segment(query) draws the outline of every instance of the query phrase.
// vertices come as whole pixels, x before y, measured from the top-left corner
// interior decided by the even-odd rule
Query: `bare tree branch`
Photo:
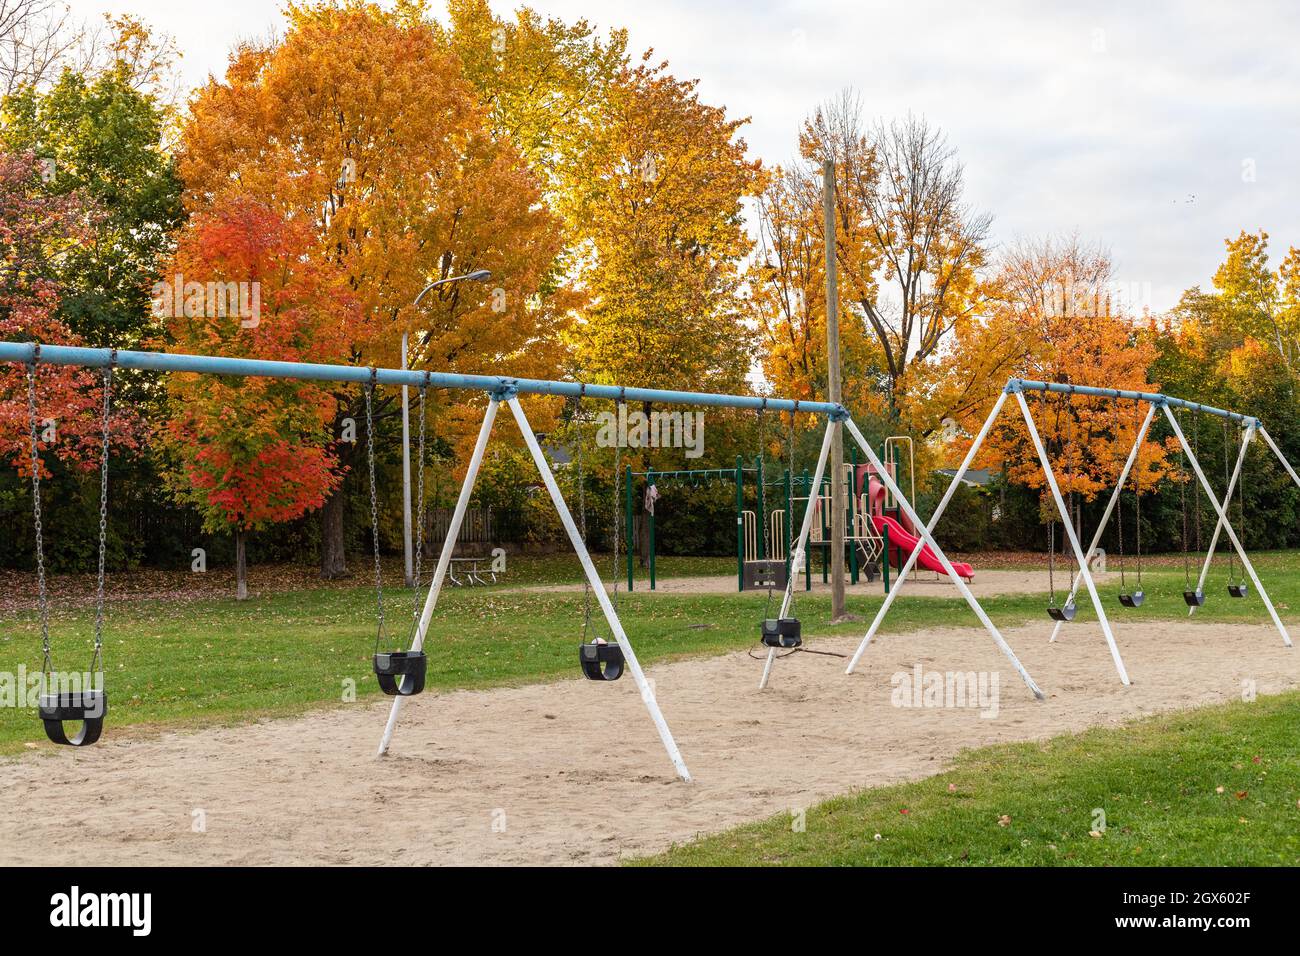
[[[0,97],[10,95],[25,86],[45,84],[52,79],[71,51],[80,41],[82,32],[73,20],[70,7],[55,0],[0,0]]]

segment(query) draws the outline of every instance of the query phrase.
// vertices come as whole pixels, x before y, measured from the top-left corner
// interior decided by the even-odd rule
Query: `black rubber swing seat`
[[[105,691],[82,691],[39,695],[38,712],[48,738],[56,744],[79,747],[92,745],[100,738],[107,709],[107,696]],[[81,729],[70,737],[66,733],[64,721],[81,723]]]
[[[1070,622],[1074,620],[1077,612],[1077,606],[1073,603],[1069,603],[1059,607],[1049,606],[1047,612],[1050,618],[1057,621],[1066,622]]]
[[[785,589],[788,584],[788,576],[785,561],[781,560],[744,561],[743,572],[744,590],[767,589]]]
[[[399,651],[395,652],[375,653],[373,660],[373,669],[382,692],[389,696],[413,696],[422,692],[425,686],[427,670],[427,657],[423,651]]]
[[[1119,600],[1124,607],[1133,608],[1139,607],[1143,604],[1145,596],[1143,591],[1139,590],[1130,593],[1120,593]]]
[[[1244,582],[1237,584],[1229,584],[1227,587],[1229,595],[1234,598],[1243,598],[1247,596],[1249,592],[1249,585]]]
[[[585,677],[590,680],[603,681],[616,681],[622,676],[625,665],[625,657],[621,647],[616,643],[591,642],[579,644],[579,659]]]
[[[1190,607],[1196,607],[1203,606],[1205,602],[1205,596],[1204,591],[1200,589],[1188,590],[1183,592],[1184,601]]]
[[[767,619],[762,622],[761,633],[762,644],[768,647],[782,649],[792,649],[802,646],[801,625],[799,619],[789,618],[782,619]]]

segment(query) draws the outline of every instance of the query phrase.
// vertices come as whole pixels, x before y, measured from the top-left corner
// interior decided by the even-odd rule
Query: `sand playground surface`
[[[374,699],[285,719],[190,731],[109,730],[101,744],[83,751],[53,747],[2,762],[6,783],[0,807],[0,864],[87,865],[126,864],[609,864],[714,831],[803,807],[844,792],[939,773],[959,750],[1000,742],[1038,739],[1157,712],[1240,699],[1243,678],[1253,679],[1262,695],[1300,686],[1300,650],[1286,649],[1272,626],[1162,622],[1116,629],[1133,684],[1122,687],[1096,624],[1073,625],[1052,645],[1048,621],[1003,632],[1048,697],[1036,702],[982,628],[881,633],[850,677],[841,658],[799,653],[777,662],[769,689],[756,690],[763,663],[742,652],[651,666],[646,672],[695,781],[678,781],[632,680],[600,685],[577,679],[514,688],[425,694],[407,701],[388,757],[374,758],[389,706]],[[999,673],[997,717],[985,718],[974,708],[909,709],[892,706],[891,674],[921,668]],[[849,653],[857,639],[811,636],[808,647]]]

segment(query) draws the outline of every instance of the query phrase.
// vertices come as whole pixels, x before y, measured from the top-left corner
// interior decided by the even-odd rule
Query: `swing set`
[[[614,641],[587,643],[585,632],[578,656],[585,675],[608,683],[628,672],[633,678],[668,755],[681,779],[691,777],[599,574],[520,401],[522,394],[610,400],[774,411],[818,415],[830,421],[847,420],[847,412],[839,404],[528,379],[132,351],[0,342],[0,360],[26,365],[33,480],[33,515],[35,524],[44,674],[38,711],[51,741],[85,747],[101,737],[107,705],[103,664],[104,578],[109,465],[109,413],[113,372],[120,369],[355,383],[363,388],[367,418],[367,458],[372,526],[379,522],[374,460],[374,399],[379,386],[410,386],[419,390],[423,436],[423,407],[427,390],[433,387],[482,393],[487,399],[483,418],[427,594],[412,624],[412,637],[405,649],[392,649],[386,633],[383,587],[376,559],[377,626],[372,666],[381,687],[393,700],[377,752],[388,752],[404,701],[424,690],[428,665],[424,644],[499,409],[509,407],[583,569],[589,595],[594,595]],[[102,368],[104,383],[101,476],[100,572],[90,687],[43,693],[54,683],[41,529],[40,453],[37,381],[41,365]],[[67,736],[65,722],[81,722],[80,732]],[[371,530],[377,553],[377,530]]]
[[[1248,577],[1288,646],[1292,643],[1249,560],[1240,539],[1185,437],[1174,409],[1217,416],[1242,427],[1242,444],[1223,499],[1229,508],[1251,440],[1259,434],[1299,487],[1300,479],[1258,419],[1162,395],[1012,379],[1008,382],[927,525],[843,406],[830,403],[513,378],[132,351],[0,342],[0,360],[26,365],[36,555],[43,662],[39,715],[52,742],[84,747],[100,739],[107,707],[103,655],[106,530],[108,500],[110,412],[114,372],[121,369],[356,383],[364,389],[367,423],[367,458],[376,577],[377,628],[372,666],[381,687],[393,700],[377,753],[389,750],[404,701],[424,690],[428,665],[424,645],[500,406],[509,408],[584,571],[584,624],[578,659],[586,677],[608,683],[630,673],[678,777],[690,781],[689,772],[587,547],[584,480],[578,480],[580,526],[574,519],[519,399],[526,394],[609,400],[733,408],[819,416],[827,422],[810,488],[821,488],[832,444],[842,425],[875,469],[881,482],[995,643],[1037,698],[1044,696],[934,538],[933,531],[1009,396],[1016,396],[1075,559],[1076,574],[1065,606],[1072,605],[1080,580],[1089,592],[1121,679],[1129,683],[1100,597],[1025,398],[1026,393],[1053,393],[1146,403],[1148,411],[1094,539],[1094,548],[1117,502],[1157,408],[1163,410],[1206,497],[1218,517],[1213,541],[1226,532],[1244,573],[1238,583],[1233,564],[1234,597],[1246,596]],[[419,389],[421,476],[425,449],[424,406],[429,387],[482,393],[486,398],[483,419],[427,593],[413,617],[409,641],[395,650],[386,638],[384,597],[378,562],[378,501],[375,473],[374,399],[379,386],[403,386]],[[42,364],[102,369],[103,382],[99,554],[94,643],[89,686],[47,693],[54,678],[43,548],[37,396],[38,371]],[[769,613],[776,584],[769,585],[769,607],[760,626],[760,641],[768,652],[759,687],[767,686],[778,652],[802,649],[801,625],[792,613],[794,585],[804,561],[817,508],[806,507],[789,555],[790,565],[778,613]],[[918,545],[912,552],[846,669],[851,674],[902,589],[923,548]],[[613,641],[587,641],[591,627],[590,598],[593,594]],[[1139,585],[1124,606],[1140,605],[1140,511],[1137,539]],[[80,721],[81,729],[69,737],[63,724]],[[1196,590],[1202,594],[1209,557]]]
[[[1244,520],[1244,505],[1239,484],[1250,444],[1259,435],[1299,487],[1300,479],[1259,419],[1166,395],[1056,383],[1011,379],[999,396],[929,522],[926,532],[932,532],[1010,396],[1014,396],[1024,419],[1030,439],[1041,464],[1056,515],[1049,528],[1049,617],[1056,622],[1050,640],[1055,642],[1063,625],[1074,620],[1077,610],[1075,601],[1080,584],[1086,588],[1122,684],[1131,684],[1087,558],[1095,552],[1113,514],[1118,514],[1121,578],[1118,602],[1125,608],[1137,608],[1143,604],[1141,490],[1135,477],[1134,486],[1136,588],[1129,589],[1124,553],[1123,514],[1121,497],[1157,411],[1163,412],[1180,446],[1185,584],[1184,600],[1192,613],[1206,601],[1204,585],[1221,531],[1231,542],[1229,596],[1244,599],[1252,583],[1287,648],[1293,643],[1246,553],[1242,538],[1229,519],[1233,491],[1238,491],[1238,527]],[[1129,453],[1086,553],[1081,546],[1072,492],[1068,501],[1063,495],[1025,395],[1039,394],[1046,409],[1050,395],[1063,396],[1058,401],[1071,402],[1077,397],[1134,403],[1135,411],[1147,407]],[[1225,490],[1222,502],[1215,494],[1199,460],[1199,420],[1206,415],[1222,419],[1225,439]],[[1200,552],[1200,501],[1202,493],[1217,515],[1217,524],[1198,580],[1193,587],[1190,570],[1190,536],[1187,488],[1194,476],[1196,550]],[[915,552],[909,559],[896,587],[888,594],[845,671],[852,674],[904,585],[907,572],[916,559]],[[1070,549],[1072,581],[1067,597],[1058,603],[1055,585],[1055,527],[1059,523]],[[1235,470],[1229,471],[1230,425],[1238,425],[1241,435]],[[1194,415],[1190,444],[1179,419]],[[1064,474],[1073,478],[1073,463],[1066,461]],[[1042,693],[1027,680],[1040,698]]]

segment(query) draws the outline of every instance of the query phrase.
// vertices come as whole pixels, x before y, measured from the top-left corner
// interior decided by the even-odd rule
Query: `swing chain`
[[[1135,528],[1135,543],[1136,577],[1138,590],[1142,591],[1141,510],[1141,489],[1140,484],[1142,468],[1141,461],[1141,447],[1142,443],[1141,424],[1138,425],[1138,448],[1134,463],[1134,468]],[[1135,407],[1135,421],[1138,417],[1136,405]]]
[[[1080,527],[1076,496],[1076,478],[1078,463],[1074,452],[1078,452],[1078,459],[1082,459],[1082,450],[1077,448],[1075,440],[1077,426],[1072,399],[1075,393],[1072,385],[1066,399],[1066,424],[1067,432],[1066,439],[1067,469],[1066,473],[1069,484],[1066,519],[1074,531],[1075,540],[1079,541]],[[1077,563],[1075,548],[1070,545],[1070,562],[1072,589],[1076,575]],[[1070,543],[1070,535],[1066,533],[1063,525],[1063,548]],[[1092,435],[1085,433],[1085,444],[1089,441]],[[1085,563],[1089,556],[1084,555]],[[1067,595],[1067,603],[1071,599]]]
[[[794,473],[794,452],[795,446],[794,427],[799,405],[797,398],[790,416],[787,431],[787,440],[788,472],[792,480]],[[795,564],[793,557],[787,549],[786,560],[788,567],[786,588],[790,596],[790,602],[786,610],[786,615],[792,615],[796,590],[795,581],[800,569]],[[760,450],[765,453],[767,446],[767,431],[763,424],[763,416],[768,399],[764,398],[763,405],[760,409]],[[768,532],[766,519],[767,507],[764,508],[763,534],[767,549],[763,552],[770,558],[775,549],[767,539]],[[764,615],[765,619],[770,619],[773,590],[769,584]],[[793,503],[789,501],[788,514],[785,519],[785,526],[787,530],[793,527]],[[809,489],[808,507],[812,507],[812,490]],[[760,483],[766,476],[760,475]]]
[[[1195,488],[1194,503],[1195,513],[1194,517],[1196,546],[1198,554],[1200,554],[1202,545],[1201,518],[1202,507],[1200,503],[1200,486],[1198,482]],[[1193,434],[1193,456],[1199,464],[1199,434],[1200,420],[1199,415],[1194,419]]]
[[[1224,513],[1226,517],[1231,514],[1232,502],[1231,474],[1229,462],[1230,458],[1230,444],[1228,424],[1224,419],[1223,426],[1225,489]],[[1244,544],[1245,539],[1244,528],[1244,498],[1242,492],[1242,482],[1239,477],[1237,484],[1238,512],[1238,539]],[[1236,585],[1238,581],[1235,547],[1228,550],[1229,562],[1229,585]],[[1242,581],[1246,577],[1243,568]],[[1242,472],[1244,476],[1244,456]]]
[[[375,457],[373,399],[377,381],[377,369],[371,366],[369,380],[364,390],[367,430],[367,450],[374,559],[374,569],[378,618],[375,647],[378,651],[385,627],[379,533]]]
[[[38,599],[43,658],[42,676],[52,671],[47,585],[43,551],[43,534],[36,387],[36,376],[40,355],[40,344],[35,344],[32,359],[27,368],[28,413],[30,436],[35,547],[38,584]]]
[[[416,524],[413,586],[418,590],[422,573],[422,559],[425,524],[425,469],[426,447],[426,396],[429,385],[430,373],[426,371],[424,383],[418,387],[418,406],[419,422],[417,464],[417,520]],[[417,594],[416,611],[417,617],[422,606]]]
[[[1118,555],[1121,580],[1120,585],[1121,594],[1127,594],[1124,532],[1123,521],[1123,500],[1121,488],[1115,504],[1118,538]]]
[[[613,606],[617,609],[618,605],[620,576],[620,566],[619,559],[621,543],[622,521],[622,463],[622,443],[616,436],[615,445],[614,480],[613,536]],[[621,417],[621,413],[616,412],[616,417]],[[628,548],[632,547],[629,541]],[[622,405],[620,401],[620,412]]]
[[[1244,488],[1245,478],[1250,452],[1250,442],[1253,436],[1252,431],[1246,431],[1243,441],[1245,442],[1245,449],[1242,460],[1242,467],[1237,484],[1238,510],[1238,537],[1244,551],[1246,544],[1246,517],[1244,497]],[[1243,585],[1246,581],[1246,572],[1243,564],[1239,578]]]
[[[1055,517],[1049,523],[1049,607],[1056,607],[1056,596],[1054,580],[1055,548]]]
[[[1056,540],[1055,530],[1056,518],[1052,513],[1049,505],[1049,549],[1048,553],[1049,563],[1049,607],[1057,608],[1055,582]],[[1056,419],[1056,438],[1058,455],[1063,455],[1065,450],[1062,419],[1059,405],[1058,404]],[[1045,392],[1042,397],[1042,403],[1047,403],[1049,393]],[[1050,501],[1050,487],[1046,489]]]
[[[582,400],[585,394],[585,384],[581,384],[579,394],[576,401],[572,420],[577,432],[576,477],[578,488],[579,524],[580,535],[585,547],[587,540],[587,513],[585,487],[584,450],[584,439],[581,420]],[[583,579],[583,620],[582,643],[587,643],[591,619],[591,591],[590,580],[584,572]]]
[[[105,595],[105,572],[106,554],[111,402],[114,369],[117,361],[117,349],[112,349],[109,363],[102,372],[103,385],[101,429],[102,428],[98,554],[96,613],[94,629],[94,648],[90,673],[96,673],[103,665],[102,655]]]
[[[1185,445],[1180,445],[1180,496],[1182,527],[1182,544],[1185,584],[1187,590],[1191,589],[1189,542],[1189,528],[1186,490],[1189,478],[1187,473],[1188,459]]]

